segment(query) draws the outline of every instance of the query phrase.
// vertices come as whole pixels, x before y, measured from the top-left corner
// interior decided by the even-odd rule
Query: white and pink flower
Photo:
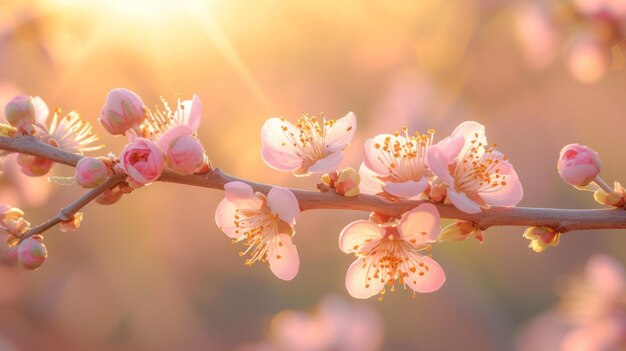
[[[365,150],[365,159],[359,171],[362,179],[362,192],[378,194],[393,198],[416,199],[426,190],[430,174],[426,162],[426,152],[431,144],[434,131],[430,130],[428,134],[419,134],[409,135],[408,129],[403,127],[404,136],[399,133],[378,135],[366,141],[364,146]]]
[[[299,176],[332,172],[338,168],[343,158],[342,150],[346,148],[352,139],[356,129],[356,116],[350,111],[345,117],[337,120],[323,120],[321,125],[316,117],[311,117],[304,115],[297,120],[295,125],[282,118],[269,118],[262,127],[262,157],[267,165],[277,170],[290,171]]]
[[[296,247],[292,242],[292,238],[295,232],[293,227],[296,217],[299,213],[299,206],[296,198],[290,190],[279,187],[273,187],[266,196],[260,193],[255,193],[250,185],[236,181],[225,184],[225,197],[220,203],[216,211],[215,220],[222,231],[235,242],[243,242],[247,249],[239,254],[242,256],[247,255],[246,265],[252,265],[255,261],[268,262],[271,270],[277,277],[283,280],[290,280],[295,277],[299,269],[299,257]]]
[[[412,210],[407,212],[395,223],[377,224],[367,220],[355,221],[344,228],[340,235],[339,244],[341,250],[346,253],[353,253],[358,259],[349,267],[346,277],[346,287],[351,296],[356,298],[365,299],[380,293],[384,294],[386,285],[394,286],[396,282],[406,289],[407,286],[415,292],[426,293],[438,290],[445,281],[445,274],[441,266],[429,256],[421,254],[431,250],[430,243],[435,242],[440,228],[440,216],[435,206],[431,204],[422,204]]]
[[[451,136],[430,147],[427,153],[428,167],[437,178],[433,184],[446,187],[446,201],[450,202],[461,211],[472,214],[477,213],[490,206],[514,206],[521,201],[523,194],[522,186],[516,173],[506,156],[495,150],[495,145],[488,145],[483,125],[473,121],[468,121],[461,124],[454,130]]]
[[[130,184],[134,187],[139,187],[150,183],[158,179],[164,169],[165,163],[165,158],[163,153],[155,143],[147,139],[141,138],[136,138],[125,147],[120,156],[120,166],[129,177]]]

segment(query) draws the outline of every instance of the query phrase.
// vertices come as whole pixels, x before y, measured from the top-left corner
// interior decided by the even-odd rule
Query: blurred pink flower
[[[120,166],[129,177],[133,186],[137,187],[145,185],[158,179],[164,169],[165,161],[163,153],[155,143],[147,139],[141,138],[136,138],[125,147],[120,156]]]
[[[598,153],[589,147],[578,144],[569,144],[562,148],[557,165],[557,167],[560,177],[567,183],[574,186],[586,186],[596,178],[600,172],[601,164]]]
[[[408,135],[408,129],[404,126],[404,137],[398,133],[392,134],[381,134],[367,140],[364,145],[365,153],[364,161],[359,171],[363,182],[362,193],[379,193],[379,188],[384,196],[402,198],[417,198],[428,187],[428,178],[431,174],[426,163],[426,152],[432,142],[433,130],[426,134]]]
[[[516,19],[516,33],[522,47],[526,61],[534,68],[544,68],[553,62],[559,54],[559,32],[547,13],[538,7],[526,3],[520,6],[518,16]]]
[[[451,136],[430,147],[427,154],[427,161],[431,171],[438,177],[434,184],[441,183],[446,185],[447,200],[460,210],[467,213],[477,213],[491,205],[500,206],[515,206],[523,198],[523,189],[515,170],[504,155],[495,150],[495,146],[489,145],[487,142],[483,125],[473,121],[468,121],[461,124],[454,130]]]
[[[17,159],[17,163],[20,167],[21,172],[28,176],[35,177],[39,177],[44,175],[48,173],[52,167],[53,161],[46,158],[25,154],[18,154]]]
[[[16,96],[6,104],[4,111],[5,117],[8,123],[20,130],[23,130],[28,132],[32,131],[32,126],[36,121],[36,115],[32,97],[21,95]]]
[[[287,189],[279,187],[273,187],[266,196],[260,193],[255,193],[250,185],[236,181],[225,184],[225,197],[219,204],[215,214],[215,221],[222,231],[235,242],[243,241],[247,248],[244,252],[240,252],[240,256],[249,255],[246,264],[250,265],[257,261],[268,262],[271,270],[277,277],[283,280],[290,280],[295,277],[299,269],[299,258],[297,250],[291,239],[295,232],[293,227],[296,217],[299,213],[299,207],[298,202],[292,192]]]
[[[321,127],[316,117],[311,117],[304,115],[298,119],[295,126],[282,118],[269,118],[262,127],[262,157],[266,164],[275,169],[285,171],[292,171],[296,175],[302,176],[314,173],[326,173],[334,171],[338,168],[343,158],[342,150],[346,148],[352,139],[356,129],[356,116],[350,111],[346,116],[338,120],[323,120]]]
[[[610,46],[604,44],[599,40],[593,36],[589,35],[582,35],[573,42],[567,55],[567,65],[572,75],[581,82],[593,82],[598,80],[604,76],[609,69],[611,62],[611,55]]]
[[[99,120],[103,127],[112,135],[124,135],[127,130],[137,128],[142,124],[148,114],[148,110],[139,96],[135,93],[129,90],[120,88],[110,90],[107,95],[105,104],[102,109],[101,115]]]
[[[379,225],[367,220],[361,220],[353,222],[343,229],[340,235],[339,242],[340,249],[345,253],[353,253],[358,259],[349,267],[346,277],[346,287],[351,296],[356,298],[365,299],[380,293],[382,298],[386,285],[394,286],[396,281],[403,287],[409,287],[416,292],[425,293],[436,291],[441,287],[445,280],[445,273],[439,264],[430,257],[419,253],[423,251],[430,252],[431,248],[430,243],[434,242],[439,231],[440,217],[436,207],[431,204],[422,204],[412,210],[404,213],[397,223]]]
[[[36,235],[26,239],[17,246],[17,259],[20,266],[26,269],[33,270],[38,268],[47,260],[47,250],[43,242],[43,237]]]

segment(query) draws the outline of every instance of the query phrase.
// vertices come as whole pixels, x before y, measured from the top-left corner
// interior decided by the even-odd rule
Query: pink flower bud
[[[442,229],[437,239],[439,241],[460,241],[464,240],[468,238],[473,234],[477,240],[483,243],[484,239],[482,230],[476,226],[473,222],[458,220]]]
[[[43,237],[36,235],[26,239],[20,243],[17,249],[17,254],[18,262],[23,268],[31,270],[37,269],[39,267],[44,263],[47,258],[47,250],[43,242]]]
[[[48,159],[36,156],[24,154],[19,154],[17,158],[17,162],[21,167],[21,171],[25,174],[29,176],[35,177],[42,176],[48,173],[53,165],[53,161]]]
[[[106,103],[103,107],[101,114],[100,121],[104,128],[112,135],[122,135],[128,130],[132,128],[137,127],[142,124],[146,117],[148,110],[139,96],[130,90],[119,88],[110,91],[107,96]]]
[[[30,126],[36,122],[36,116],[35,107],[31,97],[27,96],[16,96],[6,105],[4,110],[6,119],[11,125],[19,129],[33,129]]]
[[[109,160],[105,158],[84,157],[77,162],[75,175],[76,183],[85,188],[93,188],[103,183],[112,172],[105,161]]]
[[[589,147],[577,144],[571,144],[564,147],[561,151],[559,160],[557,166],[561,178],[567,183],[574,186],[586,186],[599,174],[601,166],[598,154]]]
[[[549,246],[557,246],[559,242],[560,237],[560,233],[551,228],[543,227],[530,227],[523,232],[523,237],[530,240],[529,248],[538,253],[542,252],[546,248]]]
[[[360,175],[354,169],[349,167],[339,172],[338,177],[334,185],[337,192],[345,196],[350,197],[358,195],[359,193]]]
[[[165,157],[157,145],[153,142],[147,139],[141,138],[137,138],[126,146],[120,156],[120,165],[123,170],[135,184],[133,185],[140,186],[145,185],[158,179],[164,169],[165,163]]]
[[[190,135],[180,137],[171,142],[167,151],[167,164],[169,168],[181,173],[188,174],[192,173],[202,165],[205,159],[204,153],[205,151],[202,145],[198,139]]]

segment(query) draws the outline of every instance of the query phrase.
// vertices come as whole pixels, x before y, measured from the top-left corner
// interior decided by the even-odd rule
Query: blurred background
[[[51,107],[77,111],[94,125],[106,147],[101,154],[120,152],[126,139],[108,136],[96,120],[110,88],[123,87],[136,91],[149,106],[157,106],[160,95],[174,104],[176,93],[185,99],[197,94],[205,106],[199,135],[214,166],[244,179],[313,190],[317,177],[299,178],[270,169],[261,160],[260,128],[268,117],[281,116],[294,121],[302,112],[336,118],[355,111],[360,125],[342,166],[360,166],[363,140],[380,133],[390,133],[406,125],[412,130],[437,129],[436,139],[444,138],[462,121],[475,119],[486,126],[488,138],[510,157],[524,185],[525,196],[520,206],[576,208],[598,207],[590,193],[578,192],[560,180],[555,167],[561,146],[574,142],[589,145],[602,155],[604,180],[626,182],[624,115],[626,77],[622,44],[625,1],[591,1],[517,2],[490,0],[354,1],[132,0],[4,0],[0,2],[0,97],[2,105],[17,93],[42,97]],[[79,231],[63,234],[56,228],[46,233],[49,261],[35,273],[0,265],[0,350],[244,350],[277,334],[274,316],[285,310],[313,311],[329,292],[343,303],[365,309],[380,318],[371,333],[385,333],[372,344],[381,350],[514,350],[521,326],[533,316],[555,305],[559,283],[568,273],[581,271],[588,258],[597,253],[612,255],[618,262],[626,262],[626,236],[623,231],[594,231],[566,233],[558,246],[536,255],[516,227],[489,229],[483,246],[474,240],[436,245],[433,254],[447,272],[447,282],[438,292],[411,298],[411,293],[388,294],[383,302],[351,300],[344,287],[345,271],[354,258],[338,251],[338,235],[343,226],[368,214],[354,211],[313,211],[300,214],[294,239],[302,262],[298,276],[289,283],[277,280],[263,264],[246,267],[232,242],[216,227],[212,217],[223,192],[157,183],[135,192],[113,206],[89,205]],[[9,168],[0,183],[1,200],[23,209],[31,223],[43,222],[85,190],[46,184],[45,178],[25,180]],[[72,175],[74,170],[56,165],[53,175]]]

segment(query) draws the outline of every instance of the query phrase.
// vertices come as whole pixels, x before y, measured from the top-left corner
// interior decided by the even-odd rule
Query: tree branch
[[[626,229],[626,210],[620,209],[584,209],[586,210],[517,207],[512,208],[494,207],[477,214],[467,214],[449,205],[435,204],[443,218],[459,219],[474,222],[483,230],[493,226],[543,226],[552,228],[560,232],[576,230],[605,229]],[[322,192],[290,189],[299,201],[301,210],[327,209],[357,210],[374,212],[397,217],[418,205],[421,201],[408,201],[404,200],[389,202],[376,196],[361,194],[355,197],[347,197],[336,194],[332,189]],[[82,156],[67,152],[48,145],[32,137],[22,137],[18,138],[0,137],[0,149],[29,154],[47,158],[59,163],[74,166]],[[266,194],[272,186],[253,182],[231,176],[217,168],[204,174],[183,175],[167,170],[163,172],[159,181],[216,189],[223,189],[225,184],[231,181],[241,181],[250,185],[256,190]]]

